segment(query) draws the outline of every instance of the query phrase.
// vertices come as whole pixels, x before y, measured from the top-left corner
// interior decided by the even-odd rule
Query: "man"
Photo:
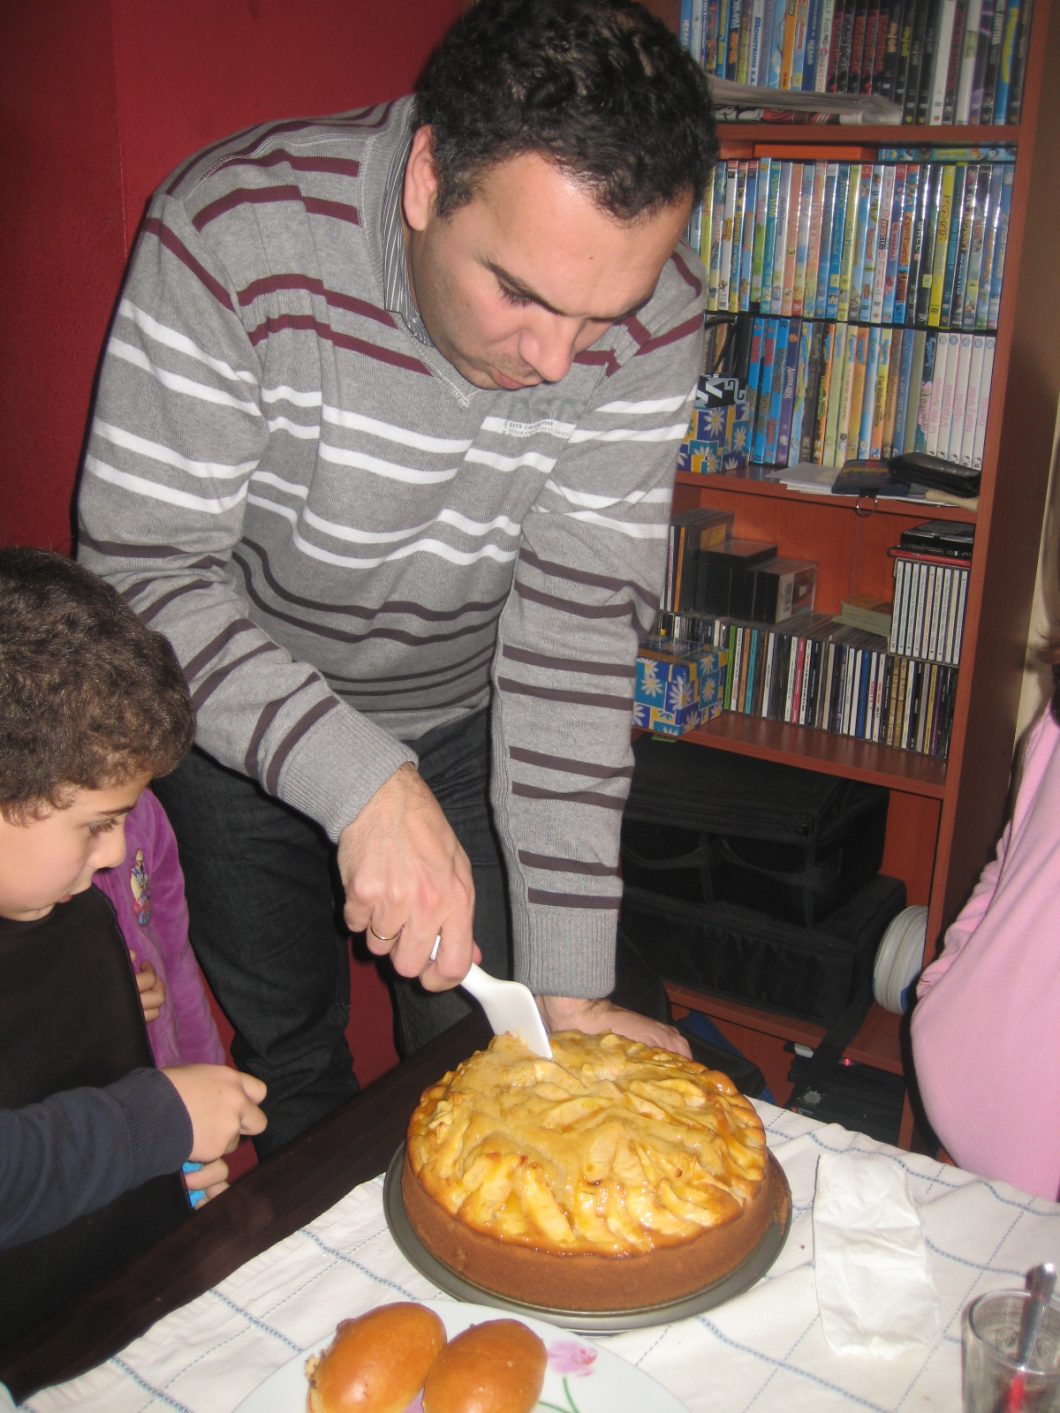
[[[182,846],[196,951],[236,1030],[236,1061],[269,1084],[269,1145],[285,1142],[356,1088],[344,1039],[349,984],[346,928],[394,963],[402,1044],[410,1050],[452,1022],[464,1004],[450,992],[474,957],[507,972],[510,915],[516,977],[531,984],[551,1028],[613,1029],[681,1049],[676,1031],[612,1006],[619,824],[630,777],[630,710],[636,642],[651,622],[661,583],[674,463],[701,358],[703,270],[679,240],[714,153],[706,80],[667,29],[631,0],[481,0],[460,19],[427,66],[414,98],[318,121],[266,124],[189,161],[156,196],[134,255],[104,361],[80,499],[80,554],[173,642],[192,684],[200,748],[162,793]]]

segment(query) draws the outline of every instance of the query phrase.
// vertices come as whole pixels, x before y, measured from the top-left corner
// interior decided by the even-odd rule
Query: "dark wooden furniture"
[[[270,1158],[116,1275],[92,1288],[69,1310],[0,1348],[0,1379],[20,1402],[39,1388],[73,1378],[111,1357],[162,1317],[215,1286],[249,1259],[296,1231],[334,1204],[356,1185],[382,1173],[403,1138],[408,1119],[424,1088],[489,1040],[490,1031],[478,1013],[459,1024],[408,1061],[400,1065],[281,1152]]]

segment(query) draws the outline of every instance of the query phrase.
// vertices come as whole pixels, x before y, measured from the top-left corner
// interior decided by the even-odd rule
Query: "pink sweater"
[[[940,1140],[959,1166],[1054,1201],[1060,1197],[1060,729],[1047,710],[1028,738],[1014,809],[993,860],[985,867],[965,907],[946,934],[943,953],[923,972],[912,1017],[912,1038],[915,1069],[926,1112]]]
[[[224,1051],[210,1010],[199,969],[188,939],[188,915],[175,837],[160,802],[146,789],[125,823],[126,855],[122,865],[96,873],[94,884],[109,898],[130,951],[136,952],[138,962],[149,960],[166,985],[166,1000],[158,1017],[146,1027],[158,1067],[192,1063],[225,1063]]]

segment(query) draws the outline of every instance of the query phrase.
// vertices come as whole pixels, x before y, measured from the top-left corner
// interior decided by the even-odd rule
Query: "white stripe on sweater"
[[[602,405],[595,409],[597,413],[606,414],[643,416],[675,412],[687,406],[692,400],[694,389],[686,396],[640,401],[617,401]]]
[[[320,446],[319,460],[338,465],[352,467],[392,480],[414,485],[431,485],[440,484],[453,480],[459,472],[459,466],[435,471],[424,471],[414,468],[401,466],[362,453],[336,448],[325,443]]]
[[[507,563],[516,559],[516,552],[503,550],[491,544],[482,547],[474,552],[463,552],[435,539],[422,539],[382,556],[367,559],[335,554],[311,543],[298,534],[296,512],[250,494],[247,503],[280,516],[289,521],[293,529],[292,542],[297,549],[309,557],[343,568],[368,569],[409,557],[418,553],[432,554],[450,563],[463,566],[473,564],[483,559],[491,559],[499,563]]]
[[[480,537],[497,529],[507,536],[517,538],[520,533],[520,526],[506,517],[500,516],[489,522],[475,522],[452,510],[443,510],[432,520],[391,532],[377,531],[365,531],[324,519],[307,509],[302,517],[306,523],[338,539],[349,542],[366,544],[398,541],[421,535],[436,525],[448,525],[472,537]]]
[[[427,436],[403,425],[397,425],[325,405],[322,412],[323,420],[341,428],[365,433],[388,440],[400,441],[404,445],[421,450],[447,455],[461,454],[473,444],[470,439],[444,439]]]
[[[248,493],[245,484],[228,497],[200,497],[146,480],[119,470],[89,454],[85,460],[85,471],[100,479],[140,496],[188,509],[209,514],[222,514],[240,503]]]
[[[219,480],[233,479],[244,476],[253,470],[255,462],[246,462],[229,465],[223,463],[193,460],[182,455],[171,448],[129,432],[108,422],[98,421],[93,425],[93,432],[114,445],[164,464],[180,469],[197,478],[213,478]]]
[[[128,319],[152,340],[166,347],[174,349],[199,362],[228,379],[243,383],[256,384],[257,378],[252,371],[235,369],[227,362],[207,353],[196,345],[188,336],[161,323],[127,298],[119,303],[119,315]]]
[[[109,346],[107,354],[147,371],[160,385],[174,392],[190,396],[202,401],[233,408],[260,419],[262,413],[255,404],[235,397],[223,391],[200,384],[184,376],[166,372],[155,365],[142,350],[115,338]]]
[[[550,488],[573,505],[596,509],[620,505],[657,505],[665,507],[667,521],[672,500],[672,493],[668,487],[658,487],[642,493],[633,492],[626,496],[619,498],[587,492],[576,491],[562,485],[554,483]]]
[[[680,440],[687,430],[687,423],[683,422],[644,430],[636,430],[628,428],[615,428],[608,431],[598,431],[586,428],[576,430],[569,439],[572,445],[588,442],[662,442],[673,441],[675,437]]]

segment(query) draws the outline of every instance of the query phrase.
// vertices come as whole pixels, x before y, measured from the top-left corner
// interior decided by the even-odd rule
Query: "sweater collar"
[[[397,314],[415,339],[427,347],[434,346],[415,304],[408,277],[401,213],[404,173],[412,143],[411,108],[409,104],[405,117],[405,130],[392,159],[385,190],[382,217],[382,243],[385,307],[389,312]]]

